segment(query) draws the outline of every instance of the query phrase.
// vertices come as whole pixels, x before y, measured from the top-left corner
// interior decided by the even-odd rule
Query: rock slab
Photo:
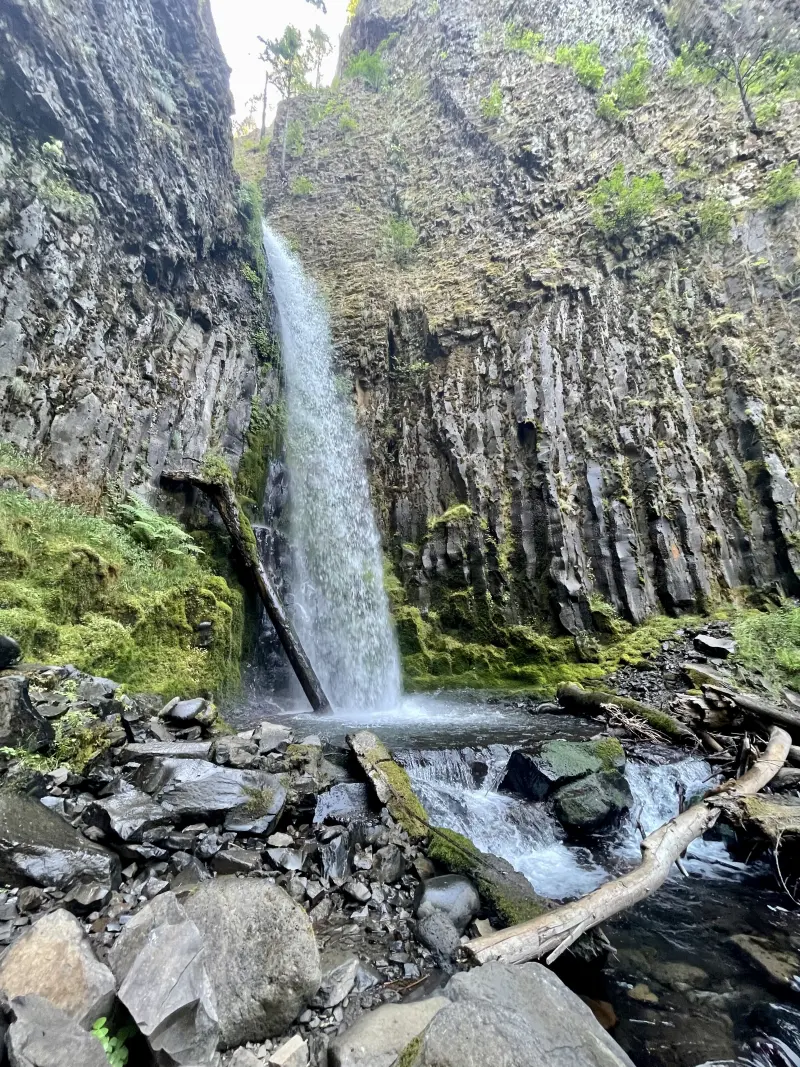
[[[25,748],[30,751],[39,751],[53,741],[53,729],[48,720],[34,708],[30,700],[27,679],[19,674],[0,678],[0,747]]]
[[[329,1067],[393,1067],[397,1058],[403,1051],[428,1025],[438,1012],[447,1007],[450,1003],[446,997],[439,996],[405,1004],[387,1004],[359,1017],[350,1028],[333,1039],[329,1046]]]
[[[11,1067],[108,1067],[108,1061],[100,1041],[81,1028],[70,1016],[39,996],[28,995],[14,998],[10,1004],[15,1020],[10,1027],[5,1040]]]

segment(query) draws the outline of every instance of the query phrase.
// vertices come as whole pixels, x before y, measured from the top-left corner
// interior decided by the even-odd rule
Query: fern
[[[100,1042],[106,1054],[110,1067],[125,1067],[129,1058],[129,1052],[126,1046],[126,1041],[137,1033],[137,1027],[130,1025],[121,1028],[116,1035],[111,1036],[106,1017],[102,1017],[94,1023],[91,1032]]]
[[[168,564],[187,556],[198,556],[202,554],[202,550],[179,524],[170,518],[161,515],[132,493],[128,492],[124,499],[113,506],[113,517],[116,522],[124,527],[135,542],[142,545],[155,555],[164,564]]]

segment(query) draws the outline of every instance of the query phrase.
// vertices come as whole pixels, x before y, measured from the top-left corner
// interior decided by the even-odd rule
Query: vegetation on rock
[[[381,91],[388,79],[388,71],[380,49],[373,52],[365,49],[351,58],[344,70],[344,77],[348,79],[360,79],[371,89],[376,92]]]
[[[769,686],[776,690],[786,686],[796,689],[800,688],[800,608],[787,605],[771,612],[748,612],[739,616],[734,623],[733,632],[737,645],[735,660],[747,670],[759,671]]]
[[[600,59],[599,47],[597,43],[580,42],[572,46],[561,45],[556,49],[555,60],[557,64],[567,66],[571,68],[580,84],[593,91],[599,91],[607,70]]]
[[[663,176],[655,170],[645,175],[627,175],[624,164],[620,163],[614,167],[609,176],[600,180],[589,199],[594,209],[593,221],[596,228],[605,235],[618,237],[633,233],[670,203],[672,198],[668,196]]]
[[[481,99],[480,104],[480,108],[483,118],[489,121],[496,121],[501,117],[503,106],[503,97],[499,82],[494,82],[491,87],[489,94]]]

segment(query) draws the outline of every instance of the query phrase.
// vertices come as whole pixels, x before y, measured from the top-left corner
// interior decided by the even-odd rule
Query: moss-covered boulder
[[[580,835],[605,827],[618,820],[632,805],[633,797],[627,780],[618,770],[594,773],[565,785],[556,791],[553,802],[556,816],[564,827],[571,833]]]
[[[393,760],[389,751],[376,735],[369,731],[360,731],[353,735],[348,735],[347,741],[359,764],[370,780],[379,801],[387,807],[391,815],[408,834],[412,841],[421,841],[427,839],[428,825],[425,809],[413,789],[407,772]]]
[[[428,850],[428,857],[448,872],[467,876],[475,884],[484,906],[506,924],[513,925],[539,916],[550,907],[549,902],[537,895],[528,881],[505,860],[480,850],[466,837],[454,831],[439,827],[432,830]]]
[[[598,773],[620,771],[625,767],[626,758],[621,744],[617,738],[606,738],[595,741],[577,742],[565,740],[546,741],[526,750],[518,750],[512,753],[500,788],[518,793],[532,800],[542,800],[567,783]]]

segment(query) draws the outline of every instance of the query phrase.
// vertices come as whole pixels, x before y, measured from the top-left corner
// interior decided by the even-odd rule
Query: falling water
[[[290,480],[289,538],[292,549],[292,564],[290,609],[295,626],[334,707],[384,709],[396,706],[400,695],[399,659],[384,588],[381,544],[371,505],[369,487],[353,414],[337,391],[328,316],[321,297],[281,238],[264,226],[264,242],[278,314],[287,404],[286,448]]]

